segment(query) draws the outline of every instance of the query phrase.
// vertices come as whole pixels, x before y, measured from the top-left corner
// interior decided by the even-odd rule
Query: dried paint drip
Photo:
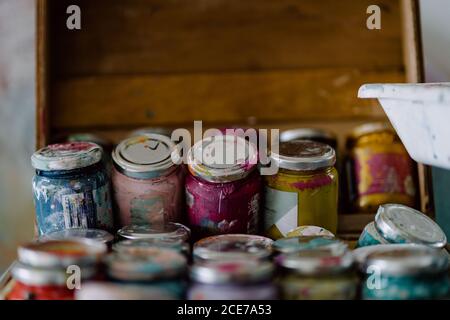
[[[184,203],[183,185],[184,181],[184,173],[181,167],[175,164],[172,159],[178,155],[178,150],[169,137],[156,134],[147,134],[129,138],[120,143],[113,152],[114,167],[112,171],[112,180],[114,195],[114,202],[119,213],[119,226],[124,226],[132,224],[140,224],[159,225],[171,222],[182,222],[182,210]]]
[[[109,180],[103,165],[100,161],[102,157],[101,148],[96,144],[85,142],[74,142],[48,146],[34,153],[32,157],[32,164],[36,169],[36,173],[33,179],[33,191],[38,230],[40,235],[71,228],[95,228],[109,230],[114,229]]]
[[[255,146],[244,139],[236,136],[226,136],[213,136],[200,141],[191,148],[188,155],[188,167],[191,174],[187,176],[185,186],[187,210],[189,224],[196,240],[205,236],[229,233],[256,233],[260,208],[262,182],[258,172],[254,170],[257,162],[257,151]],[[220,155],[232,155],[227,159],[223,159]],[[218,155],[215,160],[213,155]]]

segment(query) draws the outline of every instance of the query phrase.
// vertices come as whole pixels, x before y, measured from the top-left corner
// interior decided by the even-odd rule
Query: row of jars
[[[302,235],[275,240],[253,235],[231,234],[208,237],[195,243],[192,250],[189,244],[189,229],[179,224],[170,224],[156,228],[148,226],[129,226],[119,230],[114,244],[112,235],[103,230],[85,229],[70,229],[41,236],[38,241],[18,248],[18,261],[13,267],[12,272],[15,282],[7,299],[179,299],[186,298],[192,300],[261,300],[282,299],[297,300],[338,299],[426,299],[447,298],[450,286],[448,270],[449,255],[427,237],[430,231],[439,231],[434,224],[422,224],[418,214],[409,224],[418,223],[424,227],[420,230],[393,223],[395,231],[406,235],[404,239],[415,239],[414,242],[371,245],[350,251],[345,243],[332,236],[330,232],[317,227],[303,227]],[[74,277],[75,267],[79,267],[80,284]],[[378,215],[387,215],[381,209]]]

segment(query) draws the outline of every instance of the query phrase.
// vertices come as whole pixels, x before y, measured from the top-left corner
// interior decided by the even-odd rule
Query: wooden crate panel
[[[402,68],[402,34],[399,1],[387,0],[361,0],[355,1],[315,0],[141,0],[122,0],[51,0],[50,23],[53,42],[52,51],[55,74],[61,77],[79,75],[128,74],[228,71],[279,69],[345,67],[356,67],[365,70]],[[82,31],[71,31],[66,28],[66,7],[71,4],[79,4],[82,10]],[[373,31],[366,28],[367,7],[375,3],[382,8],[382,30]]]

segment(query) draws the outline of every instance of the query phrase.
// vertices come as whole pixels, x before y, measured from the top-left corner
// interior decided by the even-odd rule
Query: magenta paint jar
[[[185,186],[188,220],[194,239],[198,239],[206,236],[231,233],[239,233],[248,234],[257,232],[262,182],[257,169],[257,147],[240,137],[228,135],[208,137],[197,143],[191,148],[188,154],[188,173]]]
[[[157,134],[145,134],[140,136],[132,137],[121,142],[115,149],[112,155],[114,166],[112,172],[113,198],[118,217],[119,228],[131,224],[140,225],[158,225],[173,222],[182,222],[183,218],[184,190],[184,174],[182,168],[174,163],[179,159],[179,152],[175,145],[168,137]]]

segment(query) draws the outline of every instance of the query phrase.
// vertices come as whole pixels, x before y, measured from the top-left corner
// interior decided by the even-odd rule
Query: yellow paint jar
[[[338,208],[338,174],[334,166],[336,158],[334,149],[328,145],[307,140],[297,140],[280,143],[278,154],[272,151],[271,158],[280,168],[277,174],[265,178],[265,201],[264,226],[267,236],[276,239],[284,237],[292,230],[303,225],[313,225],[325,228],[333,233],[337,232]]]

